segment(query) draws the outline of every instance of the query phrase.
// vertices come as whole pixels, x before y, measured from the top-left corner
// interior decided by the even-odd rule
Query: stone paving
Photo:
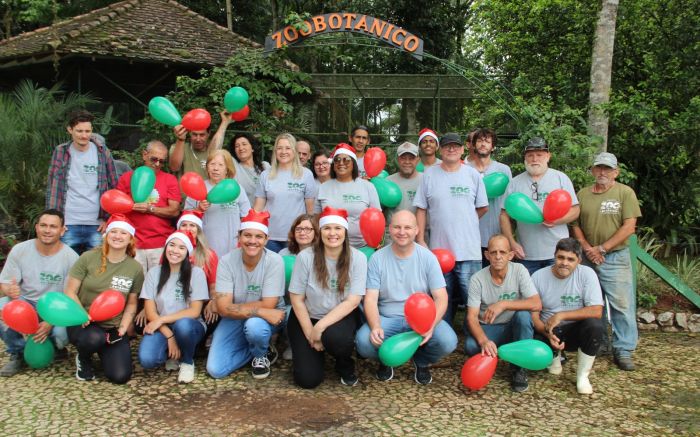
[[[563,375],[555,376],[542,372],[530,372],[530,390],[521,394],[512,393],[509,387],[507,364],[501,361],[492,382],[480,392],[470,392],[461,385],[459,374],[465,356],[455,352],[433,370],[434,383],[421,387],[413,381],[412,366],[399,368],[395,380],[381,383],[373,378],[374,363],[359,361],[360,384],[353,388],[342,386],[329,363],[326,381],[319,388],[310,391],[297,388],[291,383],[290,363],[279,360],[268,380],[254,381],[247,368],[219,381],[205,375],[203,360],[197,360],[197,378],[191,385],[177,385],[177,374],[159,370],[146,373],[137,364],[134,379],[120,387],[100,380],[82,383],[75,379],[73,359],[56,363],[44,370],[27,370],[11,378],[2,378],[2,405],[0,412],[0,435],[74,436],[159,435],[323,435],[361,436],[554,435],[700,435],[700,338],[694,334],[672,333],[643,334],[636,357],[638,371],[620,372],[607,357],[597,359],[591,379],[595,393],[588,397],[577,395],[575,385],[575,358],[565,364]],[[0,364],[7,362],[7,355],[0,352]]]

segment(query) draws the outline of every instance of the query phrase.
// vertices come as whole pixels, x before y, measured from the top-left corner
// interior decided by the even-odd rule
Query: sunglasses
[[[167,160],[166,159],[162,159],[155,157],[150,157],[149,159],[151,163],[155,164],[164,165],[165,165]]]
[[[348,157],[341,156],[333,159],[333,162],[336,164],[347,164],[351,162],[352,162],[352,158]]]

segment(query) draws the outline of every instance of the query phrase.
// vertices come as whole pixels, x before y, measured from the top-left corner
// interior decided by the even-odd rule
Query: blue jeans
[[[65,244],[71,247],[75,251],[80,254],[97,246],[102,243],[102,235],[97,232],[98,225],[67,225],[67,229],[61,240]]]
[[[431,364],[437,363],[441,358],[449,354],[456,349],[458,339],[456,334],[447,322],[443,320],[436,326],[431,338],[425,345],[421,346],[415,354],[413,360],[418,367],[426,367]],[[373,345],[370,340],[370,327],[365,323],[357,332],[355,339],[357,351],[362,357],[378,360],[378,348]],[[404,317],[386,317],[380,316],[380,322],[381,326],[384,331],[384,340],[386,340],[394,335],[412,330],[406,321]]]
[[[288,244],[287,241],[268,240],[267,245],[266,243],[266,248],[276,253],[277,253],[284,248],[286,248]]]
[[[481,260],[473,261],[457,261],[454,268],[451,272],[444,274],[446,284],[446,288],[448,296],[448,306],[443,318],[447,323],[452,324],[456,311],[456,307],[459,302],[466,304],[467,302],[469,283],[472,275],[481,270]]]
[[[5,344],[7,353],[13,355],[22,355],[26,342],[22,334],[10,328],[4,323],[0,323],[0,337]],[[67,332],[65,327],[60,327],[54,326],[48,339],[50,339],[57,349],[64,349],[69,342]],[[0,299],[0,311],[10,301],[10,297],[4,297]],[[21,296],[19,299],[24,300],[36,308],[36,303],[22,298]]]
[[[516,311],[510,321],[502,324],[481,324],[481,327],[488,338],[498,346],[512,342],[522,340],[533,338],[534,330],[531,314],[529,311]],[[472,356],[481,352],[481,348],[470,332],[467,332],[465,342],[465,355]]]
[[[203,325],[197,320],[190,318],[182,318],[169,325],[175,336],[176,342],[181,352],[180,362],[187,364],[194,364],[194,354],[196,346],[203,337],[205,330]],[[153,334],[144,334],[140,344],[138,354],[141,365],[144,369],[151,369],[159,366],[165,363],[168,357],[168,341],[163,334],[158,331]]]
[[[554,265],[554,258],[543,260],[517,260],[515,261],[525,266],[529,272],[530,276],[540,269]]]
[[[629,249],[627,248],[606,254],[604,263],[596,266],[586,263],[596,271],[605,298],[609,304],[613,335],[612,345],[615,356],[629,357],[636,347],[638,338],[638,332],[636,320],[636,298],[632,281],[632,270]],[[607,327],[607,312],[603,310],[603,318],[604,326]],[[603,335],[607,340],[607,328]]]
[[[212,341],[207,361],[207,372],[214,378],[222,378],[247,364],[255,357],[261,357],[265,356],[269,347],[272,334],[280,331],[283,326],[275,326],[260,317],[255,317],[247,319],[234,319],[222,317],[212,337]]]

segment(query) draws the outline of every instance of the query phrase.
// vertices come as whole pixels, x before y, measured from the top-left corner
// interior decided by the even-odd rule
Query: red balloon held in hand
[[[13,330],[23,334],[35,334],[39,327],[39,322],[37,313],[33,306],[25,301],[16,299],[7,303],[2,310],[2,317],[5,324]]]
[[[419,334],[423,335],[431,329],[435,320],[436,314],[436,308],[433,299],[428,295],[424,293],[413,293],[406,301],[404,305],[404,312],[407,322],[412,329]]]
[[[543,207],[543,216],[545,222],[550,223],[563,217],[568,213],[572,205],[572,199],[570,194],[566,190],[560,189],[556,189],[549,193],[546,198]]]
[[[197,172],[188,172],[183,174],[180,180],[180,185],[181,189],[187,197],[191,198],[198,201],[202,201],[206,199],[208,192],[204,180]]]
[[[372,178],[380,174],[382,170],[384,170],[386,163],[386,155],[384,151],[378,147],[372,147],[367,150],[363,160],[365,171],[368,177]]]
[[[110,189],[103,193],[100,199],[100,204],[102,208],[110,214],[126,214],[132,211],[134,204],[133,198],[125,193],[117,189]]]
[[[442,273],[444,274],[452,271],[456,263],[455,256],[450,250],[446,249],[437,248],[432,250],[432,251],[437,258],[441,268]]]
[[[361,234],[369,247],[377,248],[380,244],[384,235],[386,222],[381,210],[374,208],[367,208],[361,213],[359,222]]]
[[[190,111],[183,116],[181,124],[189,131],[197,131],[204,130],[208,129],[211,123],[211,115],[204,109],[198,108]]]
[[[492,378],[495,372],[498,360],[497,358],[479,353],[466,360],[461,371],[461,379],[464,386],[472,390],[478,390],[486,386]]]
[[[98,322],[112,319],[121,313],[125,309],[126,300],[122,292],[114,290],[106,290],[98,295],[93,301],[89,309],[90,320]]]
[[[238,111],[231,113],[231,119],[237,122],[239,122],[243,121],[248,118],[250,112],[250,108],[247,104],[244,108]]]

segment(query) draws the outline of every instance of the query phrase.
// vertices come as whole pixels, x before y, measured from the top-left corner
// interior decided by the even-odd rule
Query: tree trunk
[[[232,7],[231,0],[226,0],[226,8],[227,26],[229,30],[229,31],[233,31],[232,20]]]
[[[403,134],[413,135],[418,132],[416,116],[416,111],[417,101],[414,99],[404,98],[403,101],[406,113],[406,132],[400,132]]]
[[[589,134],[601,137],[602,141],[599,147],[599,151],[606,151],[608,138],[608,117],[606,112],[599,106],[609,102],[611,85],[612,65],[616,20],[619,0],[602,0],[602,6],[598,17],[592,54],[591,81],[589,100],[590,106],[589,110],[588,125]]]

